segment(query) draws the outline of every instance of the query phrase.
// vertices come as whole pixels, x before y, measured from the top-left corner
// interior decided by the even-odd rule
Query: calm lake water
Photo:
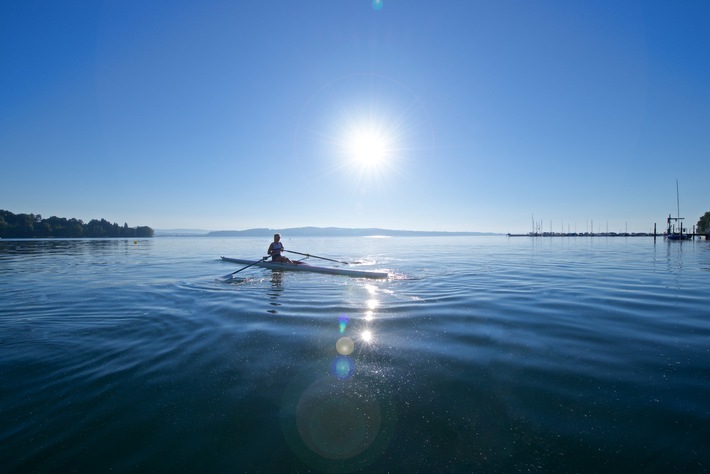
[[[526,237],[284,238],[286,249],[361,263],[356,268],[389,271],[393,277],[385,281],[248,268],[229,284],[216,279],[241,267],[218,260],[220,255],[258,260],[265,252],[269,239],[158,238],[142,240],[0,240],[0,465],[4,472],[600,472],[708,472],[710,464],[710,241],[667,242],[650,238],[530,238]],[[311,258],[312,264],[332,264]]]

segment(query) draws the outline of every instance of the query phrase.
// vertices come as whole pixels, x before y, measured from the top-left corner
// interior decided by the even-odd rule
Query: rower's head
[[[274,241],[277,242],[279,241],[281,237],[279,233],[275,233],[277,234],[274,234]]]

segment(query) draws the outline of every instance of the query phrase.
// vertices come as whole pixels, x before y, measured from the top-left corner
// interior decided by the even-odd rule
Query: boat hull
[[[255,262],[250,260],[223,257],[221,259],[228,262],[265,268],[274,270],[289,271],[297,271],[341,275],[354,277],[382,279],[390,277],[388,273],[384,272],[367,271],[315,266],[304,263],[285,263],[266,261]]]
[[[669,240],[690,240],[692,239],[692,235],[688,234],[680,234],[674,233],[676,234],[669,234],[665,236]]]

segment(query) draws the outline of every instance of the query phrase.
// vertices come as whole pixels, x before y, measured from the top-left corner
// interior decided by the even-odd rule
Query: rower
[[[274,236],[274,241],[270,244],[267,252],[271,257],[273,262],[288,263],[294,263],[289,259],[280,254],[285,250],[283,245],[280,241],[281,237],[279,233],[275,233]]]

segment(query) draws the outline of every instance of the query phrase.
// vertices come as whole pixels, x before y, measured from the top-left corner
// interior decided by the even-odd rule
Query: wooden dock
[[[523,234],[518,234],[508,233],[507,237],[653,237],[655,239],[659,237],[665,238],[672,234],[675,238],[671,240],[692,240],[705,238],[706,240],[710,240],[710,233],[697,233],[694,225],[691,232],[685,232],[681,225],[679,228],[679,232],[675,232],[675,227],[671,225],[671,221],[682,221],[683,218],[672,218],[669,214],[668,221],[668,226],[665,233],[657,233],[657,224],[654,224],[654,229],[652,233],[606,232],[600,232],[596,233],[592,232],[577,233],[563,232],[543,232],[535,231]],[[676,238],[680,236],[684,237],[680,239]]]
[[[561,233],[547,232],[535,233],[532,232],[524,234],[518,234],[508,233],[507,237],[650,237],[654,238],[662,237],[666,237],[667,234],[663,233],[618,233],[612,232],[590,233]],[[683,233],[682,236],[690,236],[692,240],[706,238],[706,240],[710,240],[710,234],[690,233]]]

